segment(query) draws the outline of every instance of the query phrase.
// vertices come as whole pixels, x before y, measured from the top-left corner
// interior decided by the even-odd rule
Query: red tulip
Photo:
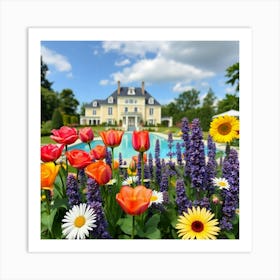
[[[89,127],[84,127],[79,130],[79,136],[82,142],[86,143],[90,143],[94,138],[94,134],[91,128]]]
[[[59,129],[54,129],[51,131],[53,135],[49,136],[56,142],[62,144],[68,145],[74,143],[78,138],[77,130],[74,128],[72,128],[67,126],[63,126]]]
[[[103,185],[107,183],[111,180],[112,174],[111,167],[102,161],[97,161],[93,163],[92,163],[85,168],[85,172],[88,176],[96,181],[99,185]]]
[[[59,148],[57,145],[53,144],[49,144],[41,147],[41,160],[44,162],[48,162],[55,161],[61,156],[63,149],[65,145],[63,143]]]
[[[119,146],[122,140],[122,137],[124,133],[124,131],[116,130],[111,130],[113,129],[107,131],[103,131],[99,133],[105,145],[109,147],[115,147]]]
[[[106,156],[106,146],[102,145],[98,145],[94,147],[90,152],[90,153],[94,158],[96,160],[101,160],[105,158]]]
[[[148,189],[144,186],[141,186],[141,185],[134,188],[133,187],[125,186],[122,187],[119,193],[117,193],[116,198],[117,202],[126,213],[132,215],[139,215],[146,211],[150,203],[150,199],[152,195],[152,190]]]
[[[76,150],[73,150],[66,152],[66,156],[71,166],[72,166],[75,168],[81,169],[84,168],[91,163],[92,163],[92,159],[90,155],[86,152],[82,150],[74,149]]]
[[[134,149],[139,152],[143,152],[147,151],[150,147],[149,132],[147,131],[133,131],[132,140],[132,144]]]

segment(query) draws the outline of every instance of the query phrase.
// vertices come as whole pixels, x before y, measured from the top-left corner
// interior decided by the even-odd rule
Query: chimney
[[[145,85],[143,80],[142,83],[142,95],[145,95]]]
[[[120,94],[120,81],[118,81],[118,87],[117,92],[119,96]]]

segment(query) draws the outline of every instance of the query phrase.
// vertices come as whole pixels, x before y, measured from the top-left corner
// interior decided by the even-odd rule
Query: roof
[[[214,118],[226,115],[239,117],[239,111],[235,110],[231,110],[224,112],[220,114],[215,115],[211,118]]]
[[[86,104],[85,107],[93,107],[93,102],[95,101],[97,102],[97,106],[95,107],[100,107],[100,105],[106,105],[117,104],[117,101],[118,97],[143,97],[142,90],[142,88],[138,87],[134,88],[135,93],[134,95],[130,95],[128,94],[130,87],[120,87],[120,93],[118,96],[118,91],[116,90],[110,95],[105,99],[101,100],[102,99],[95,99],[90,103]],[[160,106],[160,103],[152,96],[145,90],[145,104],[154,106],[156,105]],[[148,104],[149,97],[154,99],[154,104]],[[113,103],[108,103],[107,99],[111,97],[113,97]]]

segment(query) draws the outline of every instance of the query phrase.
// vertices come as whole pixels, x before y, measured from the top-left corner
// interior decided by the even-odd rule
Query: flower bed
[[[99,133],[105,145],[99,145],[92,149],[90,143],[95,138],[91,128],[85,127],[78,131],[72,127],[64,126],[57,130],[53,130],[51,137],[57,144],[50,144],[41,146],[41,239],[239,239],[239,164],[238,153],[230,147],[230,142],[239,138],[239,121],[233,117],[226,116],[214,119],[211,124],[210,133],[207,143],[208,155],[204,155],[204,146],[199,119],[194,119],[190,125],[186,117],[182,121],[181,133],[184,144],[176,144],[176,153],[172,153],[173,139],[171,132],[168,138],[169,151],[167,159],[159,158],[160,146],[158,140],[154,151],[150,150],[149,131],[134,131],[132,137],[132,145],[135,151],[135,156],[128,162],[123,162],[123,154],[114,155],[114,148],[120,145],[124,131],[108,129]],[[90,153],[75,149],[68,152],[68,145],[75,143],[78,138],[89,145]],[[218,162],[216,152],[216,145],[214,141],[226,143],[226,156]],[[68,170],[71,166],[76,172],[72,173]],[[60,160],[65,157],[65,161]]]

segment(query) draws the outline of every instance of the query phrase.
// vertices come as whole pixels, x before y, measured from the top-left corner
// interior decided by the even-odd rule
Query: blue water
[[[123,134],[121,145],[118,147],[114,148],[114,156],[116,159],[121,151],[123,159],[127,159],[139,154],[133,149],[132,142],[132,132],[127,132]],[[169,154],[168,142],[166,139],[156,134],[151,133],[149,134],[150,138],[150,148],[147,152],[146,151],[147,155],[151,152],[154,159],[155,152],[155,148],[156,140],[159,139],[160,149],[160,156],[161,158],[165,158],[169,157],[168,152]],[[69,147],[69,150],[76,149],[81,149],[86,151],[89,152],[89,147],[88,145],[84,143],[80,143]],[[173,140],[172,147],[172,153],[174,153],[174,157],[176,158],[176,144],[179,142],[181,145],[183,142],[183,140]],[[91,142],[91,148],[93,148],[97,145],[104,145],[103,141],[101,140],[95,140]],[[183,149],[181,146],[181,150],[183,153]]]

